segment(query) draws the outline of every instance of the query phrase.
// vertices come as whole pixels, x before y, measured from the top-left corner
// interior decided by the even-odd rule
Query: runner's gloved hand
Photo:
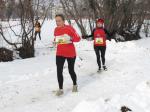
[[[69,35],[65,34],[63,35],[67,42],[68,41],[72,41],[72,39]]]
[[[86,36],[82,36],[82,39],[86,39]]]

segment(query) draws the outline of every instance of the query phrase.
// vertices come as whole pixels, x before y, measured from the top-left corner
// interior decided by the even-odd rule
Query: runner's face
[[[56,22],[56,24],[59,28],[60,27],[64,26],[64,22],[65,23],[63,19],[61,17],[57,17],[55,18]]]
[[[97,22],[97,27],[103,27],[103,24],[99,22]]]

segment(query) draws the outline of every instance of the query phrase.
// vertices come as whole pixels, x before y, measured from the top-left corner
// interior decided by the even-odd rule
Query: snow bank
[[[98,100],[94,101],[83,101],[71,112],[119,112],[121,111],[121,107],[125,106],[132,110],[134,112],[149,112],[150,108],[149,106],[150,104],[150,81],[146,81],[148,82],[144,82],[138,85],[134,91],[135,92],[130,93],[126,95],[116,95],[113,97],[109,99],[107,99],[99,98]]]

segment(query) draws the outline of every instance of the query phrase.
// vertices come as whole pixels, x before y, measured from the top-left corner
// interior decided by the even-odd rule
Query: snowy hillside
[[[120,109],[122,106],[126,106],[130,108],[133,112],[150,112],[150,72],[149,74],[150,66],[150,39],[148,38],[142,39],[137,41],[133,41],[121,43],[117,43],[113,40],[107,43],[106,64],[109,70],[98,74],[97,71],[96,57],[93,48],[93,42],[84,40],[83,39],[80,43],[76,44],[78,56],[76,62],[76,69],[78,78],[79,92],[77,93],[71,93],[72,83],[67,68],[67,62],[64,70],[64,90],[65,94],[61,97],[56,97],[53,92],[53,91],[58,89],[56,74],[55,55],[55,48],[49,48],[53,39],[53,31],[55,26],[54,22],[46,22],[43,27],[42,34],[42,41],[37,40],[36,45],[36,56],[37,57],[23,60],[16,60],[12,62],[4,63],[0,63],[0,112],[121,112]]]

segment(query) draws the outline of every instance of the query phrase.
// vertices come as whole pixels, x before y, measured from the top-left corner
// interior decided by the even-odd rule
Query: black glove
[[[86,39],[86,36],[82,36],[82,39]]]

